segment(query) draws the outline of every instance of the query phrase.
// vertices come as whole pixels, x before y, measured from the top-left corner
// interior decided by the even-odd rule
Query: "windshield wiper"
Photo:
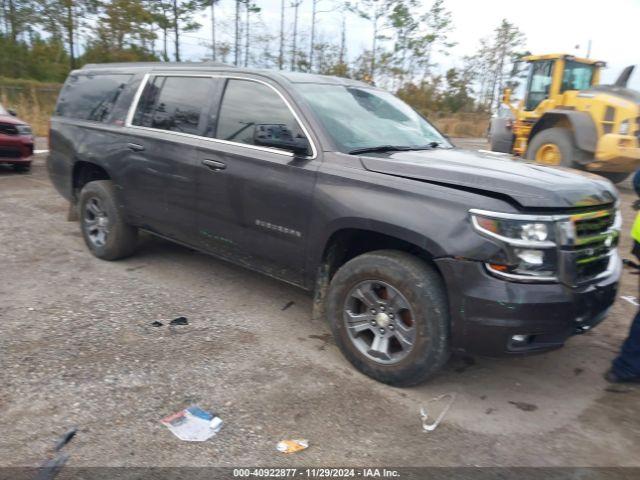
[[[350,154],[356,154],[374,152],[402,151],[409,149],[410,147],[397,146],[391,145],[379,145],[381,146],[364,147],[355,149],[348,152]]]
[[[386,145],[379,145],[381,146],[364,147],[352,150],[347,153],[351,154],[355,154],[375,152],[402,151],[419,150],[423,150],[431,148],[430,146],[408,146]]]
[[[433,141],[425,145],[404,146],[400,145],[383,145],[368,147],[364,147],[352,150],[347,153],[351,154],[355,154],[368,153],[379,152],[402,151],[410,151],[429,150],[439,148],[444,148],[444,143],[437,141]]]

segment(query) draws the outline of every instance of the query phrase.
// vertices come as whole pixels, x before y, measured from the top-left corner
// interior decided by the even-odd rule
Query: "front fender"
[[[480,208],[498,211],[511,211],[513,207],[500,200],[471,192],[412,179],[392,176],[364,170],[340,169],[339,175],[330,175],[321,166],[314,196],[314,216],[311,220],[309,232],[307,273],[311,276],[308,280],[312,284],[329,242],[335,233],[345,229],[353,229],[382,234],[407,242],[427,252],[432,258],[451,257],[461,257],[484,260],[492,257],[499,252],[500,246],[479,235],[472,227],[469,214],[469,208]]]

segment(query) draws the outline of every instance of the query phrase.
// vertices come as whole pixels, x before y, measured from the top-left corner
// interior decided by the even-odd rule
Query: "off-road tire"
[[[511,154],[515,137],[511,129],[506,128],[507,119],[499,119],[502,121],[496,121],[492,122],[488,138],[490,145],[490,150],[494,152]]]
[[[347,359],[361,372],[381,382],[399,387],[405,387],[421,383],[432,376],[444,366],[450,355],[449,339],[450,321],[446,294],[442,279],[434,267],[417,257],[404,252],[392,250],[380,250],[360,255],[347,262],[336,272],[331,281],[327,295],[326,304],[327,318],[338,346]],[[343,313],[350,291],[362,281],[381,281],[390,285],[402,294],[410,305],[414,314],[416,329],[416,339],[408,355],[398,363],[391,365],[381,364],[366,357],[354,344],[350,337],[344,320]]]
[[[580,149],[575,145],[573,135],[571,131],[565,128],[559,127],[556,127],[543,130],[535,135],[529,143],[526,154],[526,158],[535,162],[536,153],[540,147],[548,143],[555,144],[560,151],[561,157],[561,161],[560,166],[582,169],[584,164],[593,155]]]
[[[123,216],[117,205],[111,180],[96,180],[88,183],[82,188],[79,199],[78,208],[81,231],[86,244],[93,255],[104,260],[117,260],[131,255],[135,250],[137,243],[137,228],[129,225],[124,221]],[[91,241],[85,217],[85,211],[88,202],[95,198],[99,200],[100,204],[105,211],[108,222],[108,231],[105,244],[100,247]]]

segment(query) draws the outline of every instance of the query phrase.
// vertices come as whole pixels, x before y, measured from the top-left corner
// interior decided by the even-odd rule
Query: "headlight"
[[[524,220],[509,218],[491,217],[491,212],[478,213],[472,210],[472,221],[476,230],[515,246],[551,248],[555,246],[555,223],[550,221]]]
[[[620,126],[619,133],[622,135],[627,135],[629,134],[630,124],[629,120],[625,120],[623,121],[622,121]]]
[[[32,129],[30,126],[26,125],[16,125],[15,127],[19,135],[32,135]]]
[[[487,267],[491,272],[504,277],[524,280],[541,281],[555,281],[557,272],[556,229],[556,224],[553,220],[542,217],[503,214],[476,210],[470,210],[473,227],[481,234],[497,240],[502,243],[505,254],[502,258],[487,262]]]

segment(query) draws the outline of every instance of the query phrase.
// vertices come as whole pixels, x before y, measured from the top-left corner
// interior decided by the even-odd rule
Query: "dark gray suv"
[[[134,253],[140,229],[220,257],[305,288],[314,294],[314,314],[325,316],[343,353],[360,371],[383,382],[406,387],[426,379],[441,368],[452,351],[497,355],[511,355],[545,351],[561,346],[569,336],[586,331],[602,320],[614,300],[621,267],[616,250],[619,228],[616,192],[609,182],[599,177],[484,156],[456,149],[424,118],[390,93],[356,81],[313,75],[233,68],[211,64],[122,64],[90,65],[69,75],[51,122],[49,173],[59,192],[77,208],[84,240],[94,256],[113,261]]]

